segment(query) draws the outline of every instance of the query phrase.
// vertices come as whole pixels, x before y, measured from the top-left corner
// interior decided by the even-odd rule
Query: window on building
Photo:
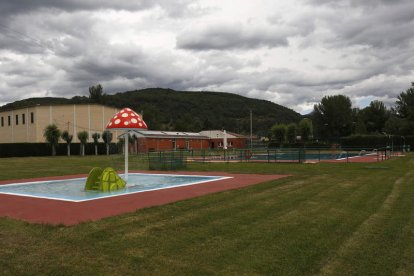
[[[12,125],[11,124],[11,116],[8,116],[8,126]]]
[[[22,123],[24,126],[25,122],[25,114],[22,114]]]
[[[4,127],[4,117],[1,117],[1,127]]]
[[[34,114],[35,113],[31,112],[31,123],[34,123]]]
[[[15,122],[17,126],[19,122],[18,119],[18,114],[14,115],[16,116],[16,119]]]

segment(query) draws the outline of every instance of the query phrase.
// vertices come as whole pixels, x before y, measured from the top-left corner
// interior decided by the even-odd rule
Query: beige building
[[[43,132],[46,126],[50,124],[56,124],[61,131],[67,130],[73,137],[73,142],[78,142],[77,133],[81,131],[88,131],[89,135],[89,142],[93,141],[92,134],[96,132],[101,134],[105,129],[106,125],[109,121],[118,111],[116,108],[105,106],[98,104],[58,104],[56,105],[40,105],[32,106],[10,110],[0,112],[0,143],[41,143],[45,142]],[[113,142],[118,137],[118,133],[114,131]]]

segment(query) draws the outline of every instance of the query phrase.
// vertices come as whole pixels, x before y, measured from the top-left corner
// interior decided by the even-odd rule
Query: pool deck
[[[165,204],[223,191],[236,189],[268,181],[280,179],[290,175],[235,174],[220,172],[178,172],[132,171],[130,172],[194,175],[206,175],[232,177],[226,179],[193,185],[138,193],[99,199],[82,202],[71,202],[49,199],[0,194],[0,217],[8,217],[34,223],[73,225],[83,222],[91,221],[135,211],[136,210]],[[35,181],[41,181],[87,177],[87,174],[75,175],[27,179],[0,181],[0,185],[15,183],[21,183]]]

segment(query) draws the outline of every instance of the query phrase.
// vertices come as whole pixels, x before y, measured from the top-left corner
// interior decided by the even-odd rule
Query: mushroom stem
[[[124,171],[125,169],[124,175],[124,179],[126,183],[128,180],[128,150],[129,146],[128,148],[129,140],[128,142],[129,134],[130,133],[126,132],[125,139],[124,138],[125,148],[125,166]]]

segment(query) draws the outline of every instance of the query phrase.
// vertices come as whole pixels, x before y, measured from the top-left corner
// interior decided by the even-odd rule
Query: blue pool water
[[[173,175],[163,174],[146,174],[132,173],[128,175],[128,181],[126,189],[111,192],[85,191],[84,188],[86,178],[82,178],[62,180],[57,180],[38,182],[34,182],[0,185],[0,194],[8,194],[33,197],[44,198],[77,202],[91,200],[107,197],[117,196],[154,190],[191,185],[224,179],[229,177],[213,176]]]

